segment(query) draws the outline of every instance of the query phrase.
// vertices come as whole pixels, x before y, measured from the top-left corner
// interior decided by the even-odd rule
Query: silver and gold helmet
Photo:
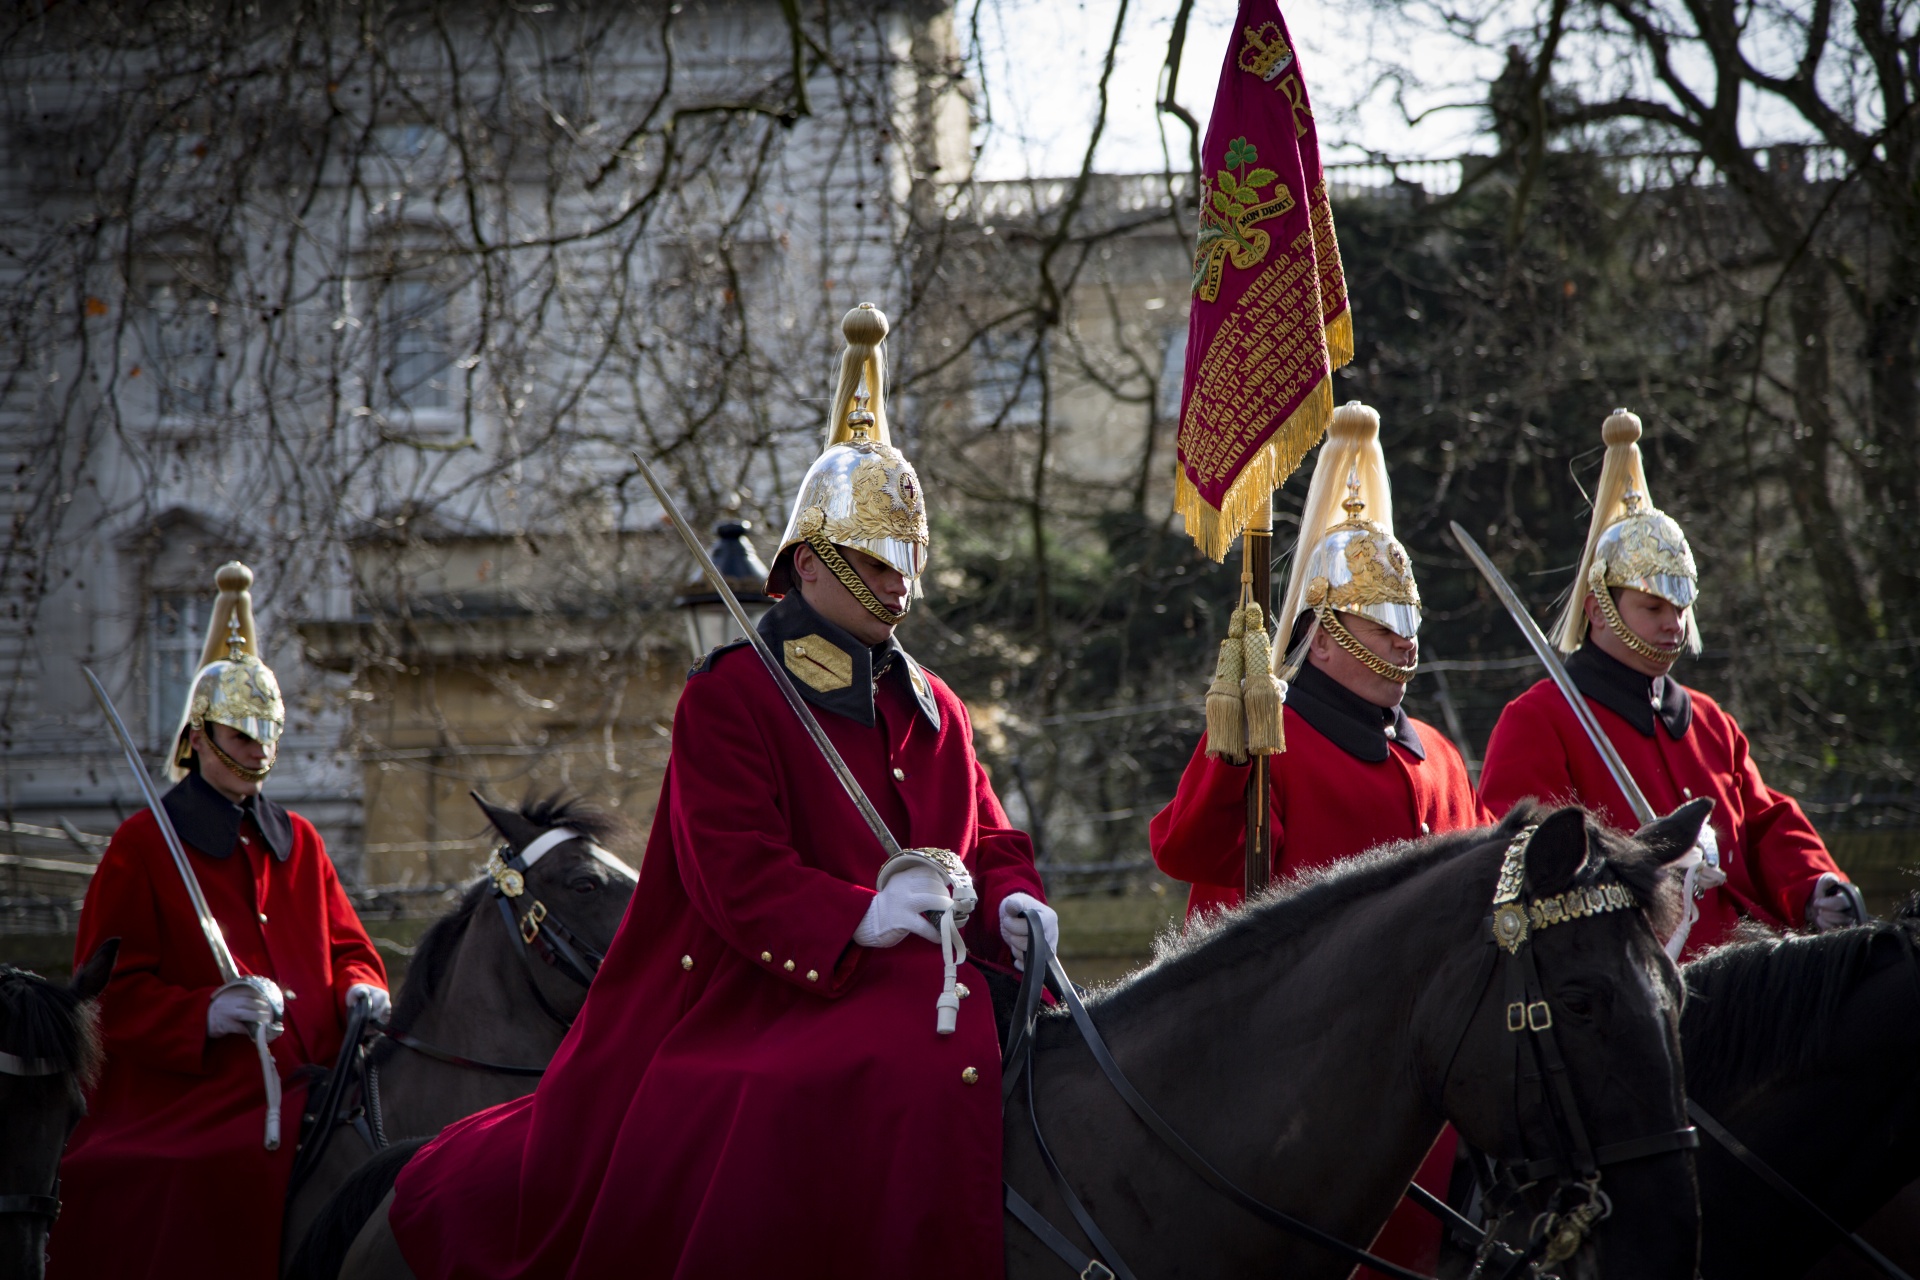
[[[883,342],[889,330],[886,316],[871,304],[862,304],[846,314],[842,326],[848,345],[841,359],[824,451],[806,473],[768,576],[767,593],[782,596],[795,587],[791,574],[792,549],[804,542],[867,609],[883,621],[895,625],[905,616],[882,605],[836,547],[852,547],[873,556],[897,570],[907,581],[911,596],[919,594],[919,580],[926,566],[930,538],[923,492],[913,467],[891,444],[886,414]]]
[[[191,759],[190,730],[222,723],[270,747],[277,743],[285,724],[285,707],[275,675],[258,656],[258,643],[249,589],[254,576],[245,565],[235,560],[220,567],[215,578],[219,589],[201,659],[168,763],[168,776],[176,782],[185,776]],[[223,763],[250,781],[259,781],[272,767],[272,756],[261,770],[250,770],[222,754]]]
[[[1421,620],[1421,601],[1408,556],[1396,537],[1365,516],[1366,503],[1358,496],[1360,485],[1350,480],[1348,498],[1342,505],[1349,518],[1326,533],[1307,561],[1303,604],[1312,609],[1326,608],[1367,617],[1406,638],[1416,639]]]
[[[1610,589],[1631,588],[1663,598],[1687,613],[1688,638],[1683,648],[1697,652],[1701,646],[1691,610],[1698,597],[1698,569],[1685,534],[1676,521],[1652,505],[1638,442],[1643,432],[1640,418],[1626,409],[1616,409],[1605,421],[1602,432],[1606,451],[1583,556],[1558,632],[1558,646],[1570,653],[1585,641],[1587,626],[1583,600],[1592,593],[1610,627],[1629,648],[1650,658],[1669,660],[1679,654],[1655,648],[1627,629],[1618,617]]]

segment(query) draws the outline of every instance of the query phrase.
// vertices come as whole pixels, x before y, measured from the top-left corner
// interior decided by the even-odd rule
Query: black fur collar
[[[1389,742],[1396,742],[1417,759],[1426,759],[1425,746],[1403,707],[1383,708],[1371,703],[1338,683],[1314,665],[1304,665],[1288,689],[1287,703],[1320,733],[1356,759],[1376,763],[1385,761],[1390,753]]]
[[[277,861],[284,862],[290,857],[293,844],[291,822],[286,810],[263,795],[250,797],[242,804],[235,804],[195,772],[191,773],[162,797],[162,803],[181,841],[208,856],[220,859],[230,856],[244,820],[250,816]]]
[[[1644,738],[1654,736],[1656,719],[1676,741],[1684,737],[1691,725],[1691,700],[1689,691],[1669,676],[1648,678],[1588,643],[1566,658],[1565,667],[1581,693],[1625,718]]]

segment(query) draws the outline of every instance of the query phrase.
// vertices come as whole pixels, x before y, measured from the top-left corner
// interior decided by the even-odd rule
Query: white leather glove
[[[1848,927],[1861,922],[1856,919],[1852,899],[1843,887],[1843,882],[1831,873],[1822,873],[1808,902],[1807,921],[1810,927],[1820,932]]]
[[[1025,972],[1025,961],[1030,945],[1030,924],[1023,913],[1030,910],[1038,912],[1049,951],[1057,951],[1059,936],[1058,916],[1054,909],[1025,892],[1016,892],[1005,897],[1000,904],[999,917],[1001,935],[1014,954],[1016,969]]]
[[[231,986],[218,990],[210,1001],[207,1016],[208,1036],[213,1037],[232,1035],[251,1036],[254,1023],[268,1024],[268,1039],[276,1039],[282,1030],[281,1025],[273,1021],[272,1009],[267,1000],[258,990],[248,986]]]
[[[952,902],[945,879],[929,867],[916,865],[897,872],[874,896],[853,937],[855,944],[871,948],[891,948],[911,934],[939,945],[941,932],[920,913],[931,911],[937,913],[951,908]]]
[[[386,1023],[391,1011],[391,1001],[389,993],[385,989],[366,983],[357,983],[350,986],[346,1002],[349,1013],[358,999],[364,994],[370,1001],[370,1017],[373,1022]]]

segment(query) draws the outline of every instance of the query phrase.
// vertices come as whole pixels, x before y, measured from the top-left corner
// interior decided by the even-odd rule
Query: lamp
[[[715,527],[716,540],[710,549],[711,558],[752,621],[756,624],[774,601],[764,591],[768,571],[748,537],[752,525],[746,521],[723,521]],[[702,573],[696,573],[674,604],[685,611],[689,641],[696,661],[718,646],[742,636],[735,619]]]

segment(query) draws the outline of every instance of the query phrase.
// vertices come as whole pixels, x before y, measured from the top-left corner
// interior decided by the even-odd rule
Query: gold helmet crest
[[[891,444],[886,408],[884,342],[889,330],[887,317],[869,302],[848,311],[841,325],[848,344],[841,357],[824,450],[806,473],[766,582],[768,594],[783,595],[795,587],[791,574],[792,549],[805,542],[863,606],[882,621],[896,625],[903,617],[880,602],[837,548],[853,547],[883,561],[906,578],[910,592],[917,596],[930,541],[923,491],[912,465]]]
[[[1691,609],[1698,596],[1698,570],[1688,542],[1679,524],[1653,505],[1638,443],[1643,431],[1638,415],[1618,408],[1604,421],[1602,433],[1606,451],[1583,555],[1556,636],[1558,647],[1569,654],[1586,641],[1585,597],[1593,595],[1612,631],[1633,651],[1658,660],[1670,660],[1678,654],[1657,649],[1626,628],[1615,607],[1611,589],[1631,588],[1659,596],[1687,613],[1688,636],[1683,649],[1698,653],[1701,643]]]
[[[1355,400],[1335,410],[1309,489],[1279,620],[1284,631],[1306,610],[1333,639],[1378,674],[1404,683],[1415,670],[1389,663],[1358,642],[1337,619],[1340,612],[1366,617],[1409,639],[1416,638],[1422,615],[1421,598],[1407,553],[1394,534],[1391,490],[1379,437],[1378,411]]]
[[[258,657],[258,642],[249,589],[254,577],[246,565],[236,561],[222,565],[216,573],[217,596],[200,662],[166,767],[171,781],[184,779],[191,756],[190,731],[211,723],[224,724],[271,747],[281,735],[285,721],[284,703],[274,672]],[[227,759],[227,766],[253,782],[263,778],[273,763],[270,756],[266,766],[256,772]]]

